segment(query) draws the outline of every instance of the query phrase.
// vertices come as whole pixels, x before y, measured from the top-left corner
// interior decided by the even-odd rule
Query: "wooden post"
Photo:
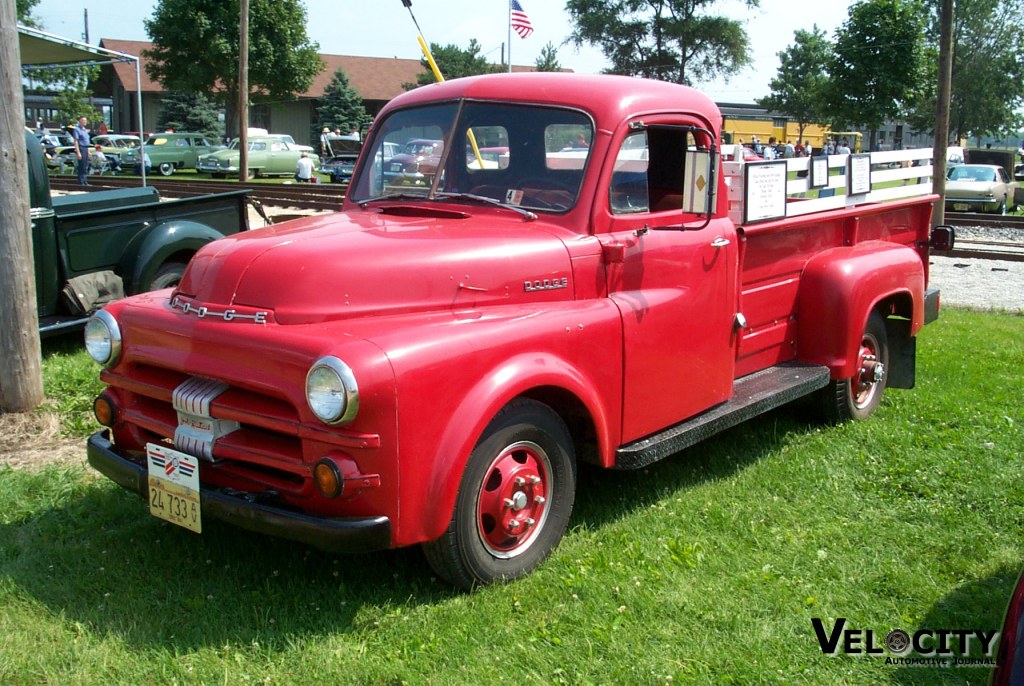
[[[240,0],[240,34],[238,100],[239,132],[239,179],[243,182],[248,181],[248,121],[249,105],[248,62],[249,24],[248,20],[249,6],[248,0]]]
[[[933,213],[932,226],[945,224],[944,205],[946,162],[949,128],[952,61],[952,48],[953,0],[942,0],[940,11],[940,45],[934,146],[933,175],[933,192],[940,196]]]
[[[21,62],[14,0],[0,0],[0,179],[4,179],[0,186],[0,412],[18,412],[32,410],[44,400],[41,367],[41,355],[34,275],[27,169],[27,152],[24,140],[24,109],[20,73]]]

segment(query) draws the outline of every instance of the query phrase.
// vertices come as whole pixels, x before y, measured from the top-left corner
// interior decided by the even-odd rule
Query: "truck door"
[[[603,242],[610,298],[617,304],[623,320],[624,350],[623,443],[646,436],[727,400],[731,396],[735,356],[733,328],[736,306],[737,238],[734,225],[726,217],[708,219],[705,208],[716,199],[706,197],[716,182],[710,172],[717,159],[709,154],[710,139],[681,124],[635,125],[622,139],[613,169],[604,171],[607,191],[605,208],[608,233],[597,236]]]

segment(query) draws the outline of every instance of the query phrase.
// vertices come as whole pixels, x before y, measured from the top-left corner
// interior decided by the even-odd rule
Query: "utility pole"
[[[0,185],[0,357],[0,413],[30,411],[44,400],[41,367],[41,350],[38,326],[27,174],[27,152],[24,140],[24,110],[20,71],[21,61],[14,0],[0,0],[0,179],[4,180]]]
[[[243,182],[248,181],[248,138],[249,102],[248,67],[249,17],[249,0],[240,0],[240,19],[239,92],[238,99],[239,121],[239,179]]]
[[[944,207],[945,181],[949,130],[952,63],[953,59],[952,32],[954,13],[953,0],[942,0],[940,11],[940,43],[937,94],[933,170],[933,193],[940,195],[933,212],[933,226],[945,224]]]

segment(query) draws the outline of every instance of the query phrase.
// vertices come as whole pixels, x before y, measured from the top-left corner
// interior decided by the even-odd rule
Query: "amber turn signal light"
[[[315,466],[313,472],[314,480],[317,487],[321,494],[329,498],[334,498],[342,494],[344,483],[338,466],[331,460],[327,458],[322,458]]]
[[[101,394],[94,400],[93,409],[95,417],[100,424],[107,427],[112,427],[116,419],[116,409],[110,398],[106,394]]]

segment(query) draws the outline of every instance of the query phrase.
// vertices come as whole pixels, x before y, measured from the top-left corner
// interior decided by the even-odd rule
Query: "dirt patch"
[[[11,466],[17,468],[40,469],[48,464],[85,464],[85,440],[81,438],[62,438],[60,434],[60,420],[57,414],[45,412],[0,414],[0,466]]]

